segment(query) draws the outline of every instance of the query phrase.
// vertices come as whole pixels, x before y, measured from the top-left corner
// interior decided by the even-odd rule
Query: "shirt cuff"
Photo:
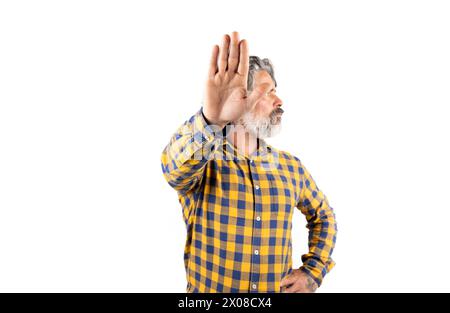
[[[218,130],[220,129],[214,125],[209,125],[206,120],[203,114],[202,109],[201,109],[195,113],[190,121],[190,131],[192,131],[191,143],[193,144],[194,155],[194,159],[200,160],[204,159],[209,160],[214,156],[223,142],[222,130]],[[187,149],[185,153],[190,153]]]
[[[193,127],[194,125],[194,141],[199,144],[211,143],[215,140],[221,138],[221,133],[218,128],[208,124],[204,116],[201,108],[194,116]]]
[[[317,283],[318,287],[320,287],[326,274],[335,266],[335,262],[334,261],[330,259],[324,266],[322,262],[319,262],[313,258],[303,259],[303,264],[300,268],[301,271],[308,275]]]

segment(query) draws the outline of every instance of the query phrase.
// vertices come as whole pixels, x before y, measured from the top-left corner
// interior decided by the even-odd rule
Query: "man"
[[[161,159],[163,174],[170,185],[177,191],[187,229],[187,238],[185,248],[185,262],[188,292],[314,292],[335,263],[331,258],[337,231],[334,214],[325,195],[320,191],[310,174],[298,158],[286,152],[277,150],[266,143],[263,138],[272,136],[280,130],[281,117],[283,113],[282,102],[276,94],[276,84],[273,68],[269,60],[249,56],[247,40],[240,40],[237,31],[224,36],[222,44],[213,48],[206,85],[203,107],[179,128],[163,151]],[[292,269],[291,223],[294,206],[306,216],[309,232],[309,252],[302,256],[303,265],[298,269]]]

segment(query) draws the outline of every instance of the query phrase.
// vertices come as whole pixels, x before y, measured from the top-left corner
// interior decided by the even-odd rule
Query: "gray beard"
[[[255,117],[252,112],[247,112],[238,120],[238,124],[243,126],[244,129],[250,133],[258,138],[262,139],[272,137],[278,134],[281,130],[281,122],[278,122],[276,115],[272,115],[268,117]]]

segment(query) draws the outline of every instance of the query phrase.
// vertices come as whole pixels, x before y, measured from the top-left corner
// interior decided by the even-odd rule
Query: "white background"
[[[0,5],[0,291],[101,291],[184,292],[186,283],[183,262],[185,230],[176,194],[163,179],[160,164],[160,153],[177,127],[200,108],[210,50],[224,33],[237,30],[248,40],[251,54],[271,58],[275,66],[279,95],[284,101],[283,132],[269,142],[277,148],[291,152],[303,161],[335,209],[340,233],[334,255],[337,265],[325,279],[320,292],[450,291],[448,179],[450,172],[448,107],[450,103],[450,7],[447,1],[260,1],[2,1]],[[303,216],[299,213],[294,216],[294,266],[301,266],[300,256],[306,252],[307,235]]]

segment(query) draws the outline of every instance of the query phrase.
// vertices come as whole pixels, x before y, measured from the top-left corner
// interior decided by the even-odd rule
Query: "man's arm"
[[[249,53],[246,39],[240,40],[238,32],[234,32],[230,35],[224,35],[221,47],[215,44],[212,50],[206,83],[203,108],[182,126],[178,130],[164,150],[161,157],[162,169],[166,179],[172,187],[181,192],[186,192],[198,186],[207,163],[212,155],[219,146],[216,134],[221,138],[221,130],[228,123],[235,120],[253,108],[257,99],[264,93],[260,92],[252,93],[252,97],[247,95],[247,84],[249,65]]]
[[[331,257],[335,245],[337,232],[337,226],[334,213],[332,208],[329,204],[327,198],[318,187],[309,172],[304,165],[300,163],[301,184],[302,184],[300,200],[297,206],[307,219],[307,226],[309,230],[309,252],[301,257],[303,264],[300,270],[312,277],[319,287],[325,275],[334,267],[335,263]]]
[[[200,183],[207,163],[211,158],[212,154],[216,151],[220,143],[212,127],[208,124],[203,115],[202,110],[200,110],[181,126],[172,137],[169,143],[164,149],[161,156],[161,160],[162,170],[165,178],[172,187],[177,190],[184,193],[193,189]]]
[[[224,35],[221,47],[214,45],[212,50],[206,83],[203,108],[182,125],[173,136],[163,152],[161,158],[163,174],[170,185],[180,192],[187,192],[199,185],[207,163],[220,144],[216,139],[221,136],[220,130],[229,122],[238,118],[248,110],[253,104],[247,97],[247,82],[249,63],[248,49],[246,40],[239,40],[238,32],[233,32],[232,36]]]

